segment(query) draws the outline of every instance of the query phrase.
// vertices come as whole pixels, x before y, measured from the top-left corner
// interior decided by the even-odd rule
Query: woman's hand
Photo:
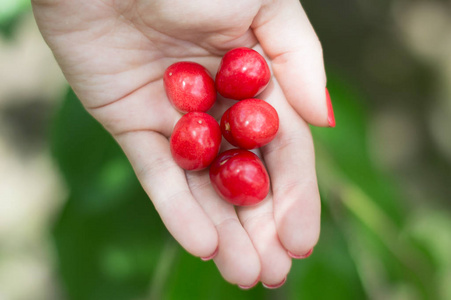
[[[317,242],[320,229],[320,199],[317,185],[313,144],[307,123],[319,126],[333,126],[329,118],[325,91],[326,81],[320,44],[299,2],[295,0],[195,1],[151,0],[33,0],[33,8],[37,22],[44,37],[51,48],[68,81],[85,107],[116,139],[130,160],[138,177],[171,234],[189,252],[196,256],[207,258],[213,256],[220,272],[227,281],[248,288],[259,280],[267,286],[275,287],[283,283],[291,267],[291,256],[300,258],[311,250]],[[260,150],[271,177],[272,189],[266,200],[255,206],[234,208],[215,193],[209,181],[208,171],[186,172],[177,166],[171,156],[168,139],[175,124],[181,116],[170,104],[164,92],[162,78],[166,68],[176,61],[192,61],[205,65],[214,76],[222,55],[228,50],[241,46],[253,48],[267,57],[274,76],[265,92],[260,97],[275,107],[280,116],[280,128],[275,140]],[[211,112],[216,119],[235,101],[219,98]]]

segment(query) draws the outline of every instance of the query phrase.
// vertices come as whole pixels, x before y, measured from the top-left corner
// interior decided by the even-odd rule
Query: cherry
[[[170,139],[170,149],[175,162],[182,168],[186,170],[200,170],[209,166],[218,154],[222,138],[220,128],[216,120],[211,116],[202,112],[191,112],[184,115],[176,124]]]
[[[213,105],[216,99],[216,92],[213,79],[207,69],[199,64],[192,62],[177,62],[168,67],[165,72],[163,77],[164,87],[169,100],[178,111],[185,112],[199,111],[204,112],[210,109]]]
[[[269,68],[264,58],[257,52],[249,48],[242,47],[233,49],[227,52],[222,59],[216,76],[215,82],[217,91],[223,96],[231,99],[240,100],[254,97],[264,90],[264,89],[268,84],[271,76]]]
[[[224,113],[221,119],[221,130],[225,139],[235,146],[246,149],[252,149],[260,147],[270,142],[276,136],[279,126],[279,119],[276,110],[269,104],[262,100],[254,98],[255,99],[245,99],[235,104]]]
[[[212,185],[218,194],[231,204],[241,206],[253,205],[262,201],[267,195],[269,191],[270,183],[268,174],[261,160],[253,153],[249,151],[241,149],[231,149],[220,154],[214,161],[210,167],[210,178]]]

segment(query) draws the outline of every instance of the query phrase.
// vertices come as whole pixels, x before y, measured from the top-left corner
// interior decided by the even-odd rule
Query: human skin
[[[201,257],[208,257],[215,253],[214,260],[225,281],[248,288],[258,280],[268,286],[276,286],[284,281],[291,267],[291,256],[301,256],[311,250],[318,241],[320,229],[320,201],[315,170],[313,144],[308,123],[318,126],[329,126],[325,91],[326,81],[320,44],[299,2],[294,0],[193,1],[159,0],[33,0],[33,9],[37,23],[46,41],[52,50],[68,81],[86,109],[113,135],[129,159],[140,181],[170,233],[190,254]],[[280,126],[276,139],[260,150],[270,175],[272,187],[268,197],[256,206],[235,209],[216,194],[209,181],[208,170],[197,172],[186,172],[176,165],[171,156],[168,139],[181,114],[169,103],[163,88],[163,75],[166,68],[177,61],[192,61],[203,64],[214,77],[222,55],[234,47],[250,47],[265,55],[274,75],[265,91],[259,97],[272,105],[279,112]],[[212,113],[217,120],[226,109],[236,102],[219,97]]]

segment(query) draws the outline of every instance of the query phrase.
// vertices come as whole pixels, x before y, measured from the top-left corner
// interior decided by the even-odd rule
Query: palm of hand
[[[257,20],[263,5],[257,0],[236,4],[203,1],[202,5],[188,1],[172,4],[168,1],[95,1],[60,1],[47,8],[38,4],[33,7],[41,29],[71,85],[88,111],[110,131],[127,154],[144,188],[149,195],[168,229],[186,250],[195,255],[206,257],[219,250],[214,260],[225,279],[233,283],[250,286],[257,278],[271,286],[283,281],[291,266],[291,260],[287,252],[303,254],[313,247],[319,235],[319,200],[314,169],[312,144],[307,125],[289,104],[278,82],[284,78],[276,77],[261,97],[273,105],[279,113],[281,121],[279,134],[273,142],[261,150],[272,180],[272,193],[259,205],[235,210],[216,195],[209,181],[208,172],[184,172],[172,161],[168,140],[174,125],[181,116],[170,104],[163,89],[162,77],[166,67],[177,61],[187,60],[201,63],[214,74],[222,55],[229,49],[240,46],[261,48],[252,28],[265,20]],[[220,98],[211,113],[217,119],[234,101]]]

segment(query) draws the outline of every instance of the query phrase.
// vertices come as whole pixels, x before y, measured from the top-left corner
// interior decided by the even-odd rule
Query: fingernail
[[[259,279],[257,279],[254,283],[249,286],[242,285],[238,285],[238,287],[244,290],[247,290],[253,288],[259,281]]]
[[[217,247],[216,250],[209,256],[205,257],[201,257],[201,260],[206,261],[213,259],[217,254],[219,249]]]
[[[287,278],[285,277],[282,282],[278,283],[280,284],[272,285],[268,285],[264,283],[261,284],[266,288],[271,289],[276,289],[280,287],[285,283]]]
[[[326,97],[328,113],[328,122],[330,127],[335,127],[336,124],[333,109],[331,99],[328,89],[326,87]]]
[[[308,252],[303,255],[298,255],[291,253],[293,252],[288,251],[288,255],[293,258],[298,259],[304,259],[308,257],[312,254],[313,250],[313,248],[308,251]]]

